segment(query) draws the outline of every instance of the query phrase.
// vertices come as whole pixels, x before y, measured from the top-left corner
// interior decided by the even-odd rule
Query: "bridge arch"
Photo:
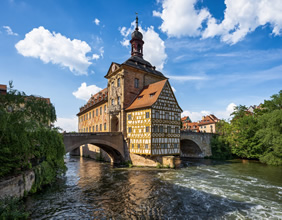
[[[111,158],[113,163],[119,163],[124,161],[125,159],[124,150],[123,137],[121,133],[120,132],[116,132],[116,134],[102,133],[70,133],[64,134],[64,141],[66,152],[70,152],[86,144],[92,144],[97,146],[101,149],[105,151]]]
[[[195,141],[189,139],[185,139],[180,141],[180,145],[181,157],[203,157],[203,152],[200,147]]]
[[[209,133],[199,133],[188,131],[181,131],[180,142],[180,156],[183,157],[192,157],[201,158],[212,155],[211,150],[210,144],[213,134]]]

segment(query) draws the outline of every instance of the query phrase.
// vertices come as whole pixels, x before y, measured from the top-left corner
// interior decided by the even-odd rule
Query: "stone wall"
[[[13,176],[4,178],[0,180],[0,198],[11,197],[23,197],[26,190],[26,192],[29,192],[30,191],[35,180],[35,175],[34,171],[30,170],[32,171],[27,171],[17,176]]]
[[[80,147],[80,156],[87,157],[97,160],[103,160],[107,162],[111,162],[111,159],[107,153],[98,147],[94,145],[90,144],[86,144]]]
[[[134,167],[135,166],[143,166],[152,167],[156,167],[160,165],[164,167],[175,168],[181,167],[180,166],[180,162],[181,164],[180,158],[175,156],[143,156],[131,153],[130,154],[131,161]]]

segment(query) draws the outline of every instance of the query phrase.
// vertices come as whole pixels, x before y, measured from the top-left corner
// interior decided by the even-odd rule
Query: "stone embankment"
[[[3,178],[4,179],[0,179],[0,199],[2,199],[8,197],[23,197],[25,193],[26,191],[26,193],[30,191],[35,180],[35,174],[33,170],[30,170],[16,176],[12,176]]]

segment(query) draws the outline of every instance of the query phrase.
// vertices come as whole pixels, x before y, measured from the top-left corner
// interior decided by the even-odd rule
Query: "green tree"
[[[64,154],[64,147],[62,138],[57,129],[52,126],[52,123],[56,120],[55,107],[45,99],[38,97],[30,96],[26,96],[25,93],[14,90],[11,82],[7,95],[0,95],[0,160],[0,177],[6,175],[19,173],[26,169],[30,169],[33,165],[37,165],[45,160],[56,173],[65,170],[63,158]]]

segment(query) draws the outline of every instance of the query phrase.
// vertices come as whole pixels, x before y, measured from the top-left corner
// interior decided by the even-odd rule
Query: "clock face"
[[[114,64],[112,67],[112,71],[115,71],[116,67]]]

